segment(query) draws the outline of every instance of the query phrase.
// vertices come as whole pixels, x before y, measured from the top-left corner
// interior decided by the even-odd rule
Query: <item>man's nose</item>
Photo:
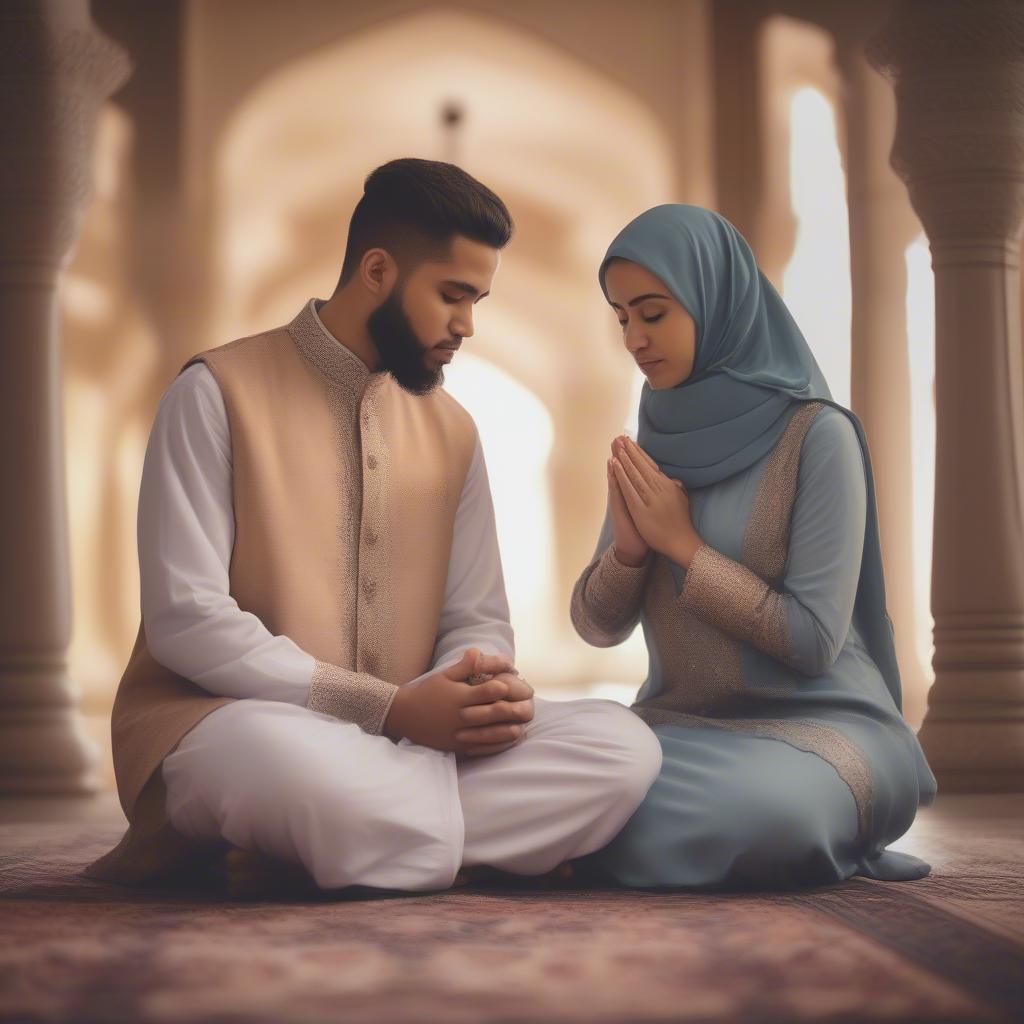
[[[467,314],[459,317],[452,322],[450,326],[452,337],[457,338],[465,338],[472,337],[474,332],[473,317]]]

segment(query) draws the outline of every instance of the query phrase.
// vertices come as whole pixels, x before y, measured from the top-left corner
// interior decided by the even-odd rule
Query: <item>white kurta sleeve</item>
[[[161,401],[147,447],[139,503],[138,530],[143,625],[149,652],[156,661],[217,696],[270,699],[296,704],[354,723],[368,733],[381,734],[397,687],[388,681],[317,660],[288,637],[273,634],[256,615],[241,609],[230,593],[229,567],[234,540],[231,449],[228,418],[219,387],[205,364],[195,364],[176,377]]]
[[[190,366],[174,380],[160,402],[145,456],[138,510],[138,536],[142,615],[148,649],[156,661],[216,695],[270,699],[305,705],[316,660],[286,636],[274,636],[256,615],[242,610],[229,592],[229,567],[234,538],[231,448],[227,415],[220,389],[208,368],[202,363]]]
[[[478,436],[475,449],[462,491],[456,515],[444,600],[431,669],[410,682],[415,683],[441,668],[458,661],[467,648],[475,647],[487,654],[504,655],[514,660],[515,649],[496,530],[493,504],[485,461]]]

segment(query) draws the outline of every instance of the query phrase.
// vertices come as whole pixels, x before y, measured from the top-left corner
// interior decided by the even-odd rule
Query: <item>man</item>
[[[140,494],[138,533],[143,604],[139,637],[115,699],[111,728],[119,795],[131,825],[120,845],[87,869],[93,876],[139,882],[189,864],[198,851],[225,844],[302,865],[321,889],[358,885],[407,890],[446,889],[462,866],[485,865],[526,875],[541,874],[609,842],[639,804],[660,768],[660,746],[644,724],[614,701],[541,701],[517,673],[486,469],[472,418],[441,387],[443,368],[473,331],[473,306],[488,294],[513,222],[495,194],[454,165],[404,158],[374,170],[354,211],[340,281],[329,301],[310,300],[289,325],[205,351],[188,362],[162,398],[147,450]]]

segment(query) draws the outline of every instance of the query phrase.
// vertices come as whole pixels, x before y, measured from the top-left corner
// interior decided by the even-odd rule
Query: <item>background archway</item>
[[[403,154],[456,161],[503,196],[517,221],[517,236],[504,256],[492,296],[480,308],[475,336],[463,350],[491,368],[485,373],[452,366],[449,388],[474,409],[493,476],[516,484],[499,500],[520,502],[516,515],[498,511],[499,537],[506,566],[541,558],[549,564],[543,579],[506,570],[522,670],[542,689],[580,686],[604,678],[635,684],[645,668],[639,637],[613,654],[593,651],[576,638],[567,619],[570,586],[592,552],[605,504],[604,449],[628,417],[635,368],[622,351],[614,322],[596,286],[596,268],[610,238],[637,211],[669,199],[674,177],[670,148],[654,115],[629,91],[562,50],[497,17],[437,7],[386,20],[289,60],[253,88],[225,124],[214,158],[214,259],[216,279],[210,324],[215,337],[233,337],[287,321],[309,295],[329,295],[338,275],[349,216],[369,169]],[[456,136],[442,126],[442,111],[453,104],[463,113]],[[493,458],[498,438],[510,430],[520,442]],[[484,380],[495,401],[477,403],[472,390]],[[453,38],[459,41],[457,62],[451,59]],[[550,442],[548,458],[536,456]]]

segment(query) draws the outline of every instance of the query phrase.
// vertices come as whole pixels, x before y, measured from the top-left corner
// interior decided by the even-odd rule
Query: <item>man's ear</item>
[[[368,249],[364,254],[360,262],[360,279],[369,292],[383,300],[390,292],[398,276],[398,267],[394,259],[388,251],[380,247]]]

